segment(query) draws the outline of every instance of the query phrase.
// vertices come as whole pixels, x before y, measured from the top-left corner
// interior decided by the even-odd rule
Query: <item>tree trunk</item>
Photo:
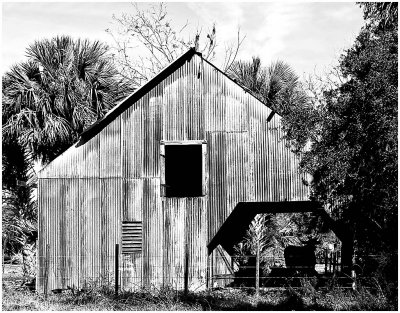
[[[5,267],[5,252],[6,246],[8,242],[8,237],[6,237],[3,244],[2,248],[3,258],[3,264],[2,271],[4,275]]]
[[[256,295],[258,298],[259,294],[259,269],[260,261],[259,263],[260,257],[260,243],[258,239],[257,243],[256,252],[256,282],[255,286],[256,290]]]

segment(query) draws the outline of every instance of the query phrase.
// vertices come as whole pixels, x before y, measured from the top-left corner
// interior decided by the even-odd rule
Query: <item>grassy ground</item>
[[[276,290],[269,289],[262,291],[259,297],[255,296],[253,290],[224,289],[185,294],[166,288],[151,292],[147,291],[132,293],[121,293],[118,298],[114,297],[112,288],[95,289],[82,293],[67,291],[61,294],[50,294],[46,297],[20,287],[23,278],[17,273],[3,274],[3,291],[2,310],[46,311],[51,310],[88,310],[143,310],[147,311],[168,310],[189,310],[193,311],[200,310],[394,310],[395,308],[390,306],[383,295],[378,292],[374,292],[362,288],[356,292],[333,288],[322,291],[318,291],[305,284],[303,288],[297,289]]]

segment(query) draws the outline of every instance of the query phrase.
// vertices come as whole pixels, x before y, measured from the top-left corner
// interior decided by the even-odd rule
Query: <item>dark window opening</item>
[[[202,167],[202,144],[194,144],[192,145],[165,145],[165,193],[166,197],[195,197],[202,196],[202,186],[203,182]]]

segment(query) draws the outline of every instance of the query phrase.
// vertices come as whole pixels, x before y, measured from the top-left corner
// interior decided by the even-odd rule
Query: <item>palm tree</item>
[[[26,49],[28,60],[15,65],[2,78],[2,120],[3,174],[2,191],[3,201],[2,205],[3,217],[3,246],[10,252],[17,252],[28,239],[34,235],[36,220],[36,200],[32,197],[35,187],[33,165],[35,161],[46,163],[52,160],[70,146],[84,129],[100,118],[119,101],[133,91],[128,82],[119,75],[108,54],[108,47],[99,41],[75,40],[67,36],[62,36],[35,42]]]
[[[68,35],[34,42],[27,50],[28,61],[15,65],[3,78],[3,140],[6,142],[16,137],[22,146],[28,147],[34,158],[45,163],[52,160],[74,142],[82,131],[102,116],[120,100],[133,90],[126,81],[119,75],[107,53],[109,48],[99,41],[91,42],[87,40],[74,40]]]
[[[282,61],[277,61],[272,63],[267,67],[262,67],[260,57],[253,57],[251,62],[241,61],[237,61],[233,63],[227,74],[240,84],[246,88],[272,109],[282,115],[288,114],[292,107],[296,105],[303,105],[306,101],[306,95],[301,89],[298,77],[289,65]]]

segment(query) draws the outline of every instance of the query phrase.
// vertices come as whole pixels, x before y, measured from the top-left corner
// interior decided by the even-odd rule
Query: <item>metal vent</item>
[[[129,222],[126,221],[122,223],[122,253],[125,254],[142,252],[142,223],[141,221]]]

